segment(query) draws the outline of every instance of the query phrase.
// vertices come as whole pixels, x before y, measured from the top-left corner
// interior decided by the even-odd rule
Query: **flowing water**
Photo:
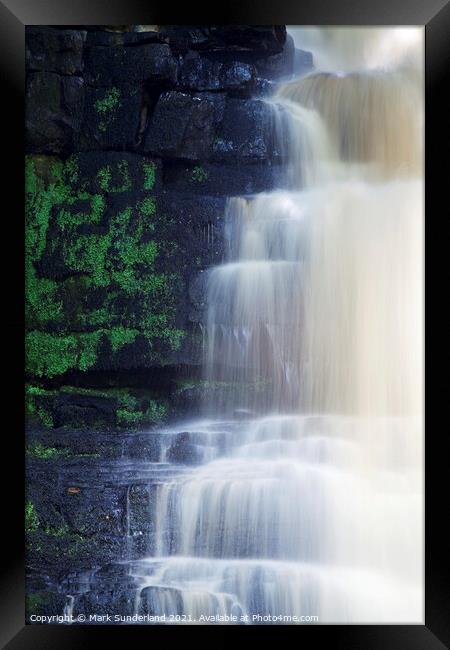
[[[423,619],[422,532],[422,417],[423,225],[421,75],[416,63],[397,64],[394,56],[391,67],[340,71],[318,70],[303,78],[283,83],[272,100],[275,130],[284,156],[283,181],[275,192],[229,199],[226,217],[232,237],[229,259],[209,272],[205,378],[216,386],[214,399],[203,405],[203,420],[184,425],[180,430],[201,441],[202,462],[159,484],[155,497],[153,556],[133,564],[132,571],[141,584],[136,600],[136,611],[179,616],[197,623],[201,616],[243,616],[242,622],[284,622],[276,617],[317,617],[319,622],[419,622]],[[395,30],[374,30],[370,51],[372,56],[376,46],[397,38]],[[342,38],[326,41],[338,58]],[[349,62],[348,47],[341,65]]]

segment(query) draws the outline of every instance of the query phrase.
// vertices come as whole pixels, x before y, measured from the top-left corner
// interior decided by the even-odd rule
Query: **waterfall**
[[[133,570],[141,585],[136,607],[142,613],[174,615],[174,621],[201,622],[210,617],[237,617],[243,623],[317,621],[321,623],[421,622],[423,617],[423,453],[422,400],[423,276],[422,77],[415,58],[398,64],[390,47],[392,67],[318,71],[281,85],[269,102],[273,110],[273,126],[283,158],[284,178],[273,192],[228,200],[226,220],[232,235],[229,259],[209,272],[205,360],[205,379],[219,386],[214,399],[203,406],[204,419],[179,430],[202,435],[208,449],[204,462],[158,485],[155,509],[154,555],[136,563]],[[398,31],[374,30],[367,58],[372,61],[377,44],[385,57],[387,44],[396,45]],[[331,50],[343,41],[339,38],[328,42]],[[354,59],[345,48],[344,64]]]

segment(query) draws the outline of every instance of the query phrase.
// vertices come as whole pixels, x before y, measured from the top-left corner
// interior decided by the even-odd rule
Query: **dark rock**
[[[283,26],[166,26],[157,31],[135,32],[128,26],[86,26],[80,31],[62,26],[28,28],[27,55],[27,144],[29,151],[60,156],[32,156],[37,177],[29,187],[57,183],[47,225],[33,213],[33,227],[41,237],[33,258],[31,280],[39,285],[28,322],[33,333],[50,337],[43,364],[34,363],[34,401],[27,432],[27,500],[33,504],[38,521],[27,533],[28,588],[41,612],[62,614],[67,594],[74,595],[74,613],[133,613],[139,588],[124,561],[153,554],[156,486],[184,471],[182,465],[198,463],[210,452],[207,434],[157,429],[160,416],[150,417],[151,406],[183,419],[205,402],[229,402],[228,393],[241,388],[199,381],[205,316],[208,269],[226,258],[228,245],[225,220],[226,197],[270,190],[280,167],[271,137],[271,106],[250,97],[271,95],[277,77],[290,74],[292,44]],[[73,359],[58,365],[58,346],[67,337]],[[153,610],[152,587],[142,594],[140,611]],[[39,309],[39,299],[49,288],[49,309]],[[230,441],[219,432],[220,454]],[[132,394],[116,394],[119,386],[133,387]],[[154,259],[145,245],[155,243],[157,254]],[[176,548],[176,530],[166,532]],[[40,207],[34,190],[27,190],[35,205]],[[129,213],[121,228],[116,217]],[[181,385],[180,376],[193,379]],[[180,345],[171,340],[182,334]],[[40,602],[42,591],[50,600]]]
[[[271,80],[259,78],[257,78],[255,85],[253,96],[256,97],[269,97],[273,95],[277,86],[277,83]]]
[[[78,170],[77,185],[84,187],[86,191],[93,193],[99,193],[117,194],[125,192],[155,192],[161,189],[162,181],[162,166],[160,160],[128,152],[102,151],[90,151],[75,154]],[[136,195],[136,200],[144,198]]]
[[[85,108],[81,130],[76,142],[77,147],[81,150],[110,149],[134,149],[139,129],[142,98],[141,88],[135,84],[121,84],[106,88],[97,87],[93,88],[89,87],[86,90]]]
[[[207,46],[209,41],[209,28],[202,26],[173,26],[167,25],[160,27],[160,32],[167,40],[174,51],[181,52],[185,52],[190,49],[198,49]]]
[[[81,595],[75,599],[74,610],[74,615],[84,614],[87,618],[94,610],[98,618],[91,621],[89,625],[111,625],[113,620],[113,624],[121,624],[114,619],[115,614],[122,616],[132,616],[134,612],[135,595],[136,589],[135,582],[131,576],[128,580],[131,586],[117,587],[112,591],[108,586],[105,590],[99,590],[95,584],[92,591]],[[75,621],[75,625],[80,624]],[[134,585],[134,589],[130,588]]]
[[[38,153],[62,153],[72,148],[75,134],[79,129],[84,97],[84,87],[82,77],[67,77],[51,72],[37,72],[27,75],[26,104],[26,140],[28,149]]]
[[[162,43],[167,42],[168,37],[158,31],[146,31],[138,32],[134,31],[114,32],[99,30],[94,28],[94,30],[87,30],[86,47],[99,46],[111,47],[112,46],[134,46],[152,43]]]
[[[216,127],[220,124],[223,119],[224,114],[226,105],[227,97],[227,93],[217,92],[202,92],[195,95],[201,99],[209,101],[214,107],[213,120],[214,126]]]
[[[265,161],[251,164],[233,164],[231,162],[226,164],[218,162],[207,162],[197,165],[177,163],[165,169],[165,182],[168,189],[185,193],[215,196],[231,196],[251,194],[271,190],[275,185],[275,180],[280,172],[278,166],[272,165]]]
[[[227,102],[223,120],[214,141],[213,152],[213,160],[252,162],[271,159],[273,151],[272,107],[260,100],[245,100],[229,98]]]
[[[311,52],[299,49],[295,49],[294,63],[294,67],[293,71],[296,76],[300,76],[309,72],[314,68],[313,61],[313,57]]]
[[[209,37],[208,49],[229,48],[240,48],[250,50],[255,52],[274,53],[281,51],[286,39],[286,27],[280,25],[268,26],[228,25],[230,26],[214,26],[210,28]]]
[[[165,25],[160,28],[161,35],[166,36],[174,49],[181,52],[191,49],[213,52],[249,52],[257,56],[262,56],[280,52],[286,39],[286,26],[254,26],[238,25],[201,27],[197,26],[187,26]]]
[[[281,52],[259,60],[256,64],[258,75],[266,79],[278,79],[282,77],[290,77],[293,73],[294,69],[295,45],[292,36],[288,34],[285,43]]]
[[[229,90],[240,89],[249,90],[254,86],[256,75],[256,71],[254,67],[247,63],[241,63],[236,61],[231,63],[223,63],[205,58],[198,55],[198,53],[189,53],[185,58],[180,71],[180,75],[179,84],[182,88],[192,90]]]
[[[150,547],[154,525],[152,514],[152,502],[153,490],[152,486],[146,485],[130,485],[127,491],[127,537],[128,555],[132,557],[142,557],[150,554],[151,549]]]
[[[224,254],[223,228],[226,202],[223,197],[201,196],[192,196],[183,193],[166,191],[158,197],[160,208],[171,224],[170,235],[179,242],[182,258],[178,261],[189,273],[218,264],[223,260]]]
[[[122,449],[123,454],[125,457],[139,460],[144,460],[150,462],[156,462],[160,461],[160,447],[158,433],[136,433],[125,437],[124,439]]]
[[[206,323],[207,301],[207,295],[208,275],[208,271],[201,271],[193,276],[189,284],[189,297],[192,306],[189,315],[189,319],[194,322]]]
[[[191,442],[189,433],[181,433],[176,436],[175,440],[168,450],[166,456],[167,460],[172,463],[179,464],[197,464],[201,459],[201,454],[196,445]]]
[[[97,428],[100,424],[103,426],[116,426],[117,399],[90,395],[76,394],[68,394],[60,393],[55,403],[54,410],[54,423],[56,427],[64,425],[76,428],[90,427]]]
[[[94,436],[91,429],[48,429],[31,431],[28,425],[27,430],[27,448],[32,450],[38,443],[45,448],[57,449],[61,457],[74,458],[79,457],[94,458],[99,457],[104,460],[121,458],[128,439],[129,434],[123,431],[115,431],[114,436],[102,426],[102,430],[96,430]],[[53,409],[53,404],[57,402],[53,396],[53,403],[50,408]],[[135,436],[131,435],[129,440],[134,440]]]
[[[31,616],[62,616],[65,604],[67,600],[64,594],[59,593],[55,591],[44,590],[40,591],[36,591],[29,589],[27,592],[25,608],[25,613],[26,619],[29,623]],[[38,621],[37,624],[46,624],[46,622]],[[30,621],[35,625],[37,621]]]
[[[174,603],[174,612],[183,612],[183,599],[181,590],[176,588],[167,587],[149,586],[142,589],[140,593],[139,606],[139,614],[150,616],[160,616],[169,614],[161,608],[161,603],[165,602],[165,598],[167,598],[167,602]]]
[[[86,82],[97,87],[108,87],[115,84],[140,84],[147,80],[156,83],[166,82],[172,84],[176,83],[178,60],[173,56],[169,46],[163,43],[151,43],[132,47],[128,46],[96,47],[89,48],[86,60]]]
[[[217,116],[217,109],[209,96],[193,95],[181,92],[170,91],[162,94],[155,108],[145,141],[144,150],[159,156],[192,159],[207,158],[210,153],[214,135]]]
[[[26,62],[28,71],[54,72],[66,75],[71,75],[79,73],[83,70],[83,47],[87,32],[76,30],[57,30],[46,28],[26,27]]]

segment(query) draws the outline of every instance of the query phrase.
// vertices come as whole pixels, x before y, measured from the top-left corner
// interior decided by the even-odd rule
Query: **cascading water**
[[[155,529],[153,555],[132,568],[141,585],[136,604],[138,612],[183,616],[194,622],[204,617],[242,616],[242,622],[262,622],[269,615],[274,622],[304,621],[316,616],[319,622],[421,622],[423,609],[422,552],[422,177],[420,73],[410,67],[331,74],[319,71],[281,86],[272,101],[275,128],[285,161],[282,187],[268,194],[229,199],[227,218],[233,234],[230,259],[209,273],[205,378],[220,388],[217,397],[203,408],[207,419],[182,428],[203,441],[204,462],[158,485],[155,502]]]

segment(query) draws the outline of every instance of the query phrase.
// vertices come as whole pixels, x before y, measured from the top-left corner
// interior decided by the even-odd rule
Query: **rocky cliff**
[[[83,416],[86,393],[80,403],[73,390],[61,411],[59,396],[53,413],[53,392],[64,385],[102,388],[139,385],[157,390],[162,381],[164,396],[170,395],[171,381],[183,375],[196,376],[201,362],[201,324],[204,317],[204,270],[222,260],[226,246],[223,227],[226,197],[271,189],[279,158],[272,135],[270,107],[262,100],[278,78],[292,74],[298,55],[284,27],[206,27],[144,27],[115,32],[106,28],[79,30],[38,27],[27,28],[26,159],[27,222],[26,235],[27,331],[26,340],[29,413],[43,424],[94,424],[96,404],[98,422],[103,425],[105,415],[93,395],[90,412]],[[312,64],[306,52],[300,62],[306,69]],[[119,420],[107,416],[107,424],[120,424]],[[71,414],[67,401],[74,403]]]
[[[221,262],[228,247],[224,225],[226,197],[271,189],[281,160],[273,136],[270,107],[263,101],[278,79],[312,67],[309,54],[297,51],[283,26],[142,27],[134,28],[80,28],[29,27],[26,34],[26,376],[28,495],[26,515],[30,595],[29,612],[53,607],[60,613],[63,598],[56,587],[75,569],[89,570],[130,553],[139,554],[139,540],[150,523],[146,514],[149,488],[144,476],[127,476],[125,468],[105,470],[101,462],[121,458],[158,459],[158,444],[137,433],[172,417],[185,415],[205,386],[200,381],[202,326],[205,315],[205,278],[208,268]],[[167,452],[174,462],[189,455],[189,443],[178,436]]]

